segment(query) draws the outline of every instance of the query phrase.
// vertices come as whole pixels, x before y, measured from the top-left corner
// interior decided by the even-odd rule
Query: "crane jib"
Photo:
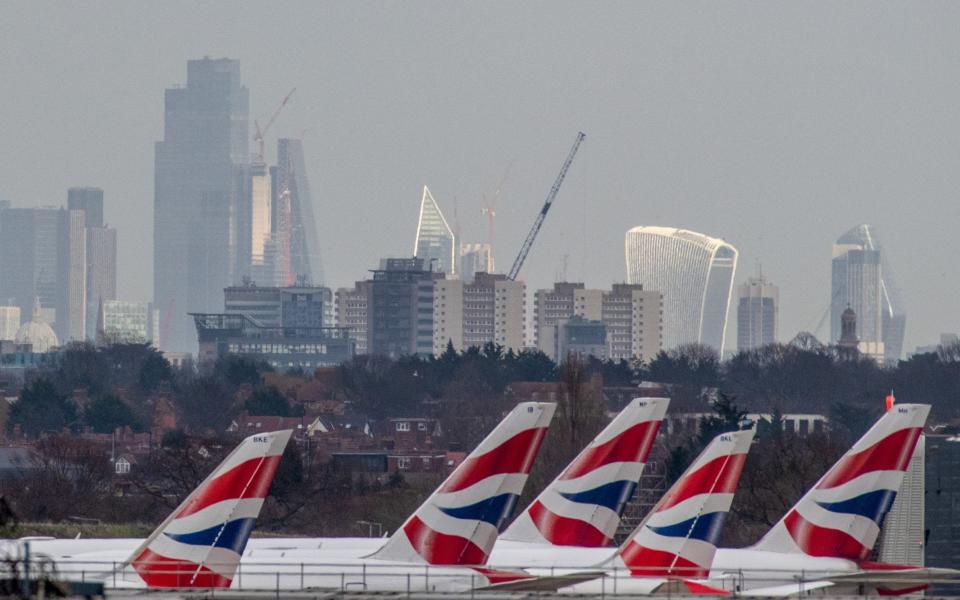
[[[583,132],[578,132],[577,138],[572,147],[552,187],[545,202],[525,240],[518,254],[508,275],[508,279],[515,280],[529,252],[544,221],[545,217],[563,182],[567,172],[578,150],[580,144],[586,136]]]

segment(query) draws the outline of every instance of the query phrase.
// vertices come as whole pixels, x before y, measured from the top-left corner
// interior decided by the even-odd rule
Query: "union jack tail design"
[[[500,527],[511,512],[522,490],[556,408],[555,403],[525,402],[517,405],[507,416],[386,543],[372,558],[439,565],[484,565],[497,538]]]
[[[272,481],[282,454],[292,434],[291,430],[252,435],[245,439],[227,457],[136,550],[128,561],[150,588],[224,588],[229,587]]]
[[[730,508],[754,434],[753,429],[721,434],[712,440],[701,454],[655,506],[620,548],[620,558],[634,577],[705,577],[709,572],[721,533],[724,520]]]
[[[625,505],[634,492],[669,404],[668,398],[637,398],[632,401],[574,460],[500,536],[506,540],[567,546],[600,547],[608,545],[616,532]]]
[[[895,404],[878,421],[756,545],[754,549],[785,553],[798,553],[818,557],[832,557],[860,561],[866,559],[877,539],[883,518],[890,509],[901,484],[930,409],[929,405],[913,404]]]

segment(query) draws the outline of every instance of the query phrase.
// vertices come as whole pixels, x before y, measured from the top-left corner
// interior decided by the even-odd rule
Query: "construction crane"
[[[288,102],[297,88],[293,88],[284,98],[264,127],[261,129],[257,120],[254,121],[255,127],[254,140],[258,145],[258,157],[260,162],[265,162],[265,149],[264,138],[267,132],[275,121],[281,111]]]
[[[487,242],[489,246],[489,263],[487,267],[488,272],[495,273],[494,262],[494,240],[495,226],[496,206],[503,186],[506,181],[514,162],[512,160],[508,165],[496,188],[491,200],[489,202],[485,193],[482,197],[483,203],[482,214],[487,217]]]
[[[541,228],[547,214],[560,189],[569,168],[585,136],[584,132],[578,132],[577,137],[547,197],[545,202],[525,240],[508,274],[509,280],[515,280]]]

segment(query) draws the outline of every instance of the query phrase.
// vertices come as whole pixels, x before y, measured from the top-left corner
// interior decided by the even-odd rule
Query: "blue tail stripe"
[[[622,515],[626,503],[632,495],[638,483],[632,481],[614,481],[589,490],[570,493],[560,492],[561,496],[574,503],[601,505],[620,515]]]
[[[459,519],[483,521],[492,524],[499,530],[512,511],[518,498],[516,494],[507,493],[488,498],[474,504],[461,507],[439,507],[441,511],[448,515]]]
[[[244,518],[230,521],[225,524],[219,524],[210,528],[193,532],[176,534],[164,532],[167,537],[184,544],[228,549],[242,555],[250,534],[256,523],[256,518]]]
[[[819,506],[831,512],[858,515],[868,518],[879,524],[882,518],[890,509],[896,497],[896,491],[885,489],[881,489],[862,494],[853,498],[836,502],[816,502]]]
[[[724,521],[727,515],[725,511],[704,514],[675,524],[658,527],[647,525],[649,529],[658,534],[667,537],[691,538],[701,540],[716,545],[719,541]]]

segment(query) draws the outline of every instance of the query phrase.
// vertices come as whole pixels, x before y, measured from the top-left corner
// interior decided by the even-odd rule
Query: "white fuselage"
[[[231,589],[287,589],[322,588],[391,591],[406,591],[409,582],[411,591],[458,591],[488,584],[477,570],[460,567],[426,566],[367,558],[384,544],[385,538],[250,538]],[[616,549],[610,548],[562,547],[498,540],[488,562],[491,569],[524,569],[532,575],[551,576],[593,570],[607,570],[607,577],[571,586],[563,591],[582,593],[649,593],[665,581],[661,578],[631,577],[626,570],[610,568]],[[803,581],[821,580],[830,576],[858,572],[859,566],[848,560],[742,549],[719,549],[715,555],[709,578],[702,581],[714,587],[742,591],[796,583],[799,589]],[[143,543],[141,539],[120,538],[116,539],[30,539],[30,551],[34,559],[49,558],[57,563],[61,576],[70,579],[108,579],[107,584],[142,586],[132,568],[113,576],[114,566],[122,564]],[[19,551],[21,540],[0,541],[0,556]]]

